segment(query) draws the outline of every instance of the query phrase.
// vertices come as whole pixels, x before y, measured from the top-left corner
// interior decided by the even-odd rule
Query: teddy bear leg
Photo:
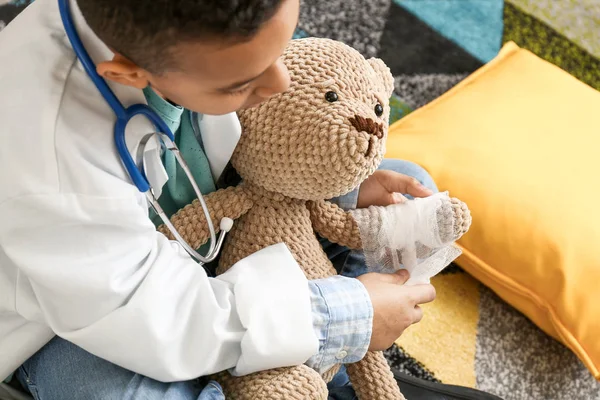
[[[336,365],[321,375],[322,378],[327,384],[331,382],[335,376],[340,370],[341,369],[341,365]]]
[[[261,372],[241,377],[235,377],[227,372],[222,372],[214,378],[223,388],[227,400],[327,400],[328,392],[326,384],[318,373],[305,365],[295,367],[281,368]]]
[[[368,352],[364,358],[357,363],[347,365],[346,367],[353,387],[359,400],[405,400],[385,358],[382,352]]]

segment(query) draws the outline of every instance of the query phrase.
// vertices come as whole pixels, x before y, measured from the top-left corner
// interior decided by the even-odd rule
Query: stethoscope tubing
[[[65,31],[75,53],[87,74],[115,114],[116,120],[114,127],[114,138],[118,153],[132,181],[141,193],[145,193],[150,204],[175,238],[188,253],[193,258],[201,264],[206,264],[216,259],[224,240],[225,235],[231,228],[231,220],[225,218],[221,224],[221,233],[217,240],[214,226],[206,204],[201,192],[188,166],[176,145],[174,135],[168,126],[151,108],[144,104],[136,104],[125,108],[103,78],[96,71],[96,67],[84,46],[75,28],[71,15],[69,0],[57,0],[61,17]],[[188,178],[201,205],[209,228],[210,244],[206,255],[202,256],[183,239],[164,212],[157,199],[144,171],[139,169],[127,147],[125,139],[126,126],[132,118],[139,115],[143,115],[151,122],[158,131],[157,133],[164,148],[172,152]]]

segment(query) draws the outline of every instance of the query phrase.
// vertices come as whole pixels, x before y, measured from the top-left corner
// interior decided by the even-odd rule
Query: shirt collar
[[[174,105],[158,95],[149,85],[143,91],[148,104],[165,122],[174,134],[179,129],[181,122],[182,115],[184,111],[183,107]]]

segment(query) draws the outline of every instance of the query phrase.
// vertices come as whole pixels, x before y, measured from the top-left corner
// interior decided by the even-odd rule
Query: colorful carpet
[[[321,36],[342,40],[358,49],[366,56],[378,56],[388,64],[395,76],[396,90],[393,100],[392,122],[438,97],[496,55],[504,43],[512,41],[565,70],[588,85],[600,90],[600,0],[371,0],[355,1],[333,0],[304,0],[298,37]],[[425,379],[474,387],[496,394],[507,400],[600,399],[600,385],[570,351],[546,335],[522,315],[457,267],[452,267],[433,280],[439,295],[434,303],[425,306],[425,318],[421,323],[409,329],[386,354],[390,363],[401,370]]]
[[[393,99],[392,121],[399,119],[439,96],[496,55],[504,42],[512,41],[560,67],[589,85],[600,90],[600,0],[304,0],[297,37],[314,36],[328,37],[344,41],[368,56],[379,56],[390,66],[396,78],[396,92]],[[387,353],[390,363],[402,370],[425,379],[475,387],[494,393],[507,400],[600,399],[600,385],[570,351],[544,334],[527,319],[454,265],[433,280],[439,295],[434,303],[424,306],[426,316],[421,323],[409,329]],[[32,0],[0,0],[0,30]]]
[[[299,36],[316,35],[342,40],[362,51],[367,56],[379,56],[390,66],[396,78],[393,121],[435,99],[494,57],[505,42],[512,41],[560,67],[594,88],[600,89],[600,0],[416,0],[322,1],[304,1]],[[409,329],[386,354],[391,364],[411,374],[427,379],[474,387],[496,394],[507,400],[538,399],[600,399],[600,386],[577,358],[563,346],[547,336],[526,318],[461,270],[455,266],[433,280],[438,292],[438,300],[424,307],[426,316],[421,323]]]

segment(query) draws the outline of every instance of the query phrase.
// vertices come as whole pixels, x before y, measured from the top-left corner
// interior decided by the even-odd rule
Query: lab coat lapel
[[[205,153],[209,161],[214,180],[217,181],[225,169],[231,157],[240,138],[241,132],[241,126],[236,113],[232,113],[221,116],[203,115],[198,116],[200,131]]]

